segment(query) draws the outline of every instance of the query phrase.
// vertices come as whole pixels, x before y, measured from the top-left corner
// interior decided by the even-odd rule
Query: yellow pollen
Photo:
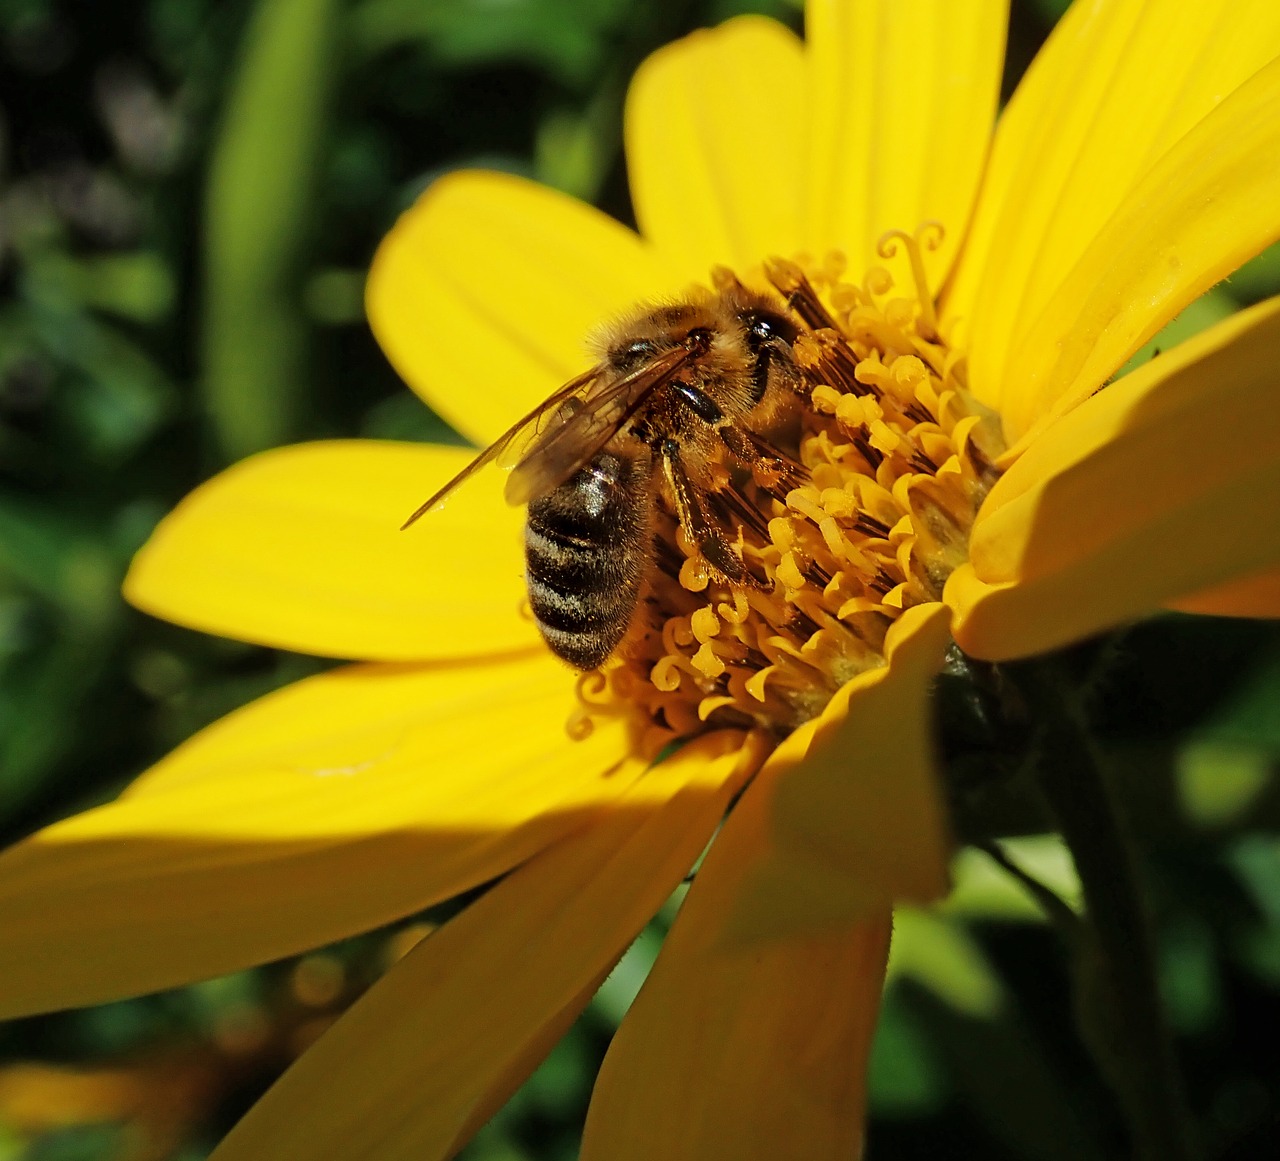
[[[886,260],[905,250],[914,284],[911,296],[898,295],[887,269],[872,266],[858,283],[847,281],[844,255],[830,254],[820,263],[769,259],[764,272],[803,327],[792,349],[807,384],[795,433],[778,438],[809,476],[786,494],[739,470],[727,470],[723,525],[738,532],[737,547],[756,584],[730,584],[699,555],[672,516],[664,517],[669,546],[627,640],[601,673],[585,675],[579,686],[582,709],[572,728],[581,729],[593,711],[621,701],[641,709],[648,746],[657,747],[715,726],[757,727],[780,737],[820,713],[837,689],[859,673],[884,664],[885,633],[906,608],[940,599],[947,576],[967,558],[971,523],[997,475],[993,466],[1003,449],[998,421],[965,390],[963,356],[942,337],[922,255],[941,244],[942,227],[929,221],[910,234],[893,230],[881,239],[877,252]],[[734,511],[760,514],[748,522]]]

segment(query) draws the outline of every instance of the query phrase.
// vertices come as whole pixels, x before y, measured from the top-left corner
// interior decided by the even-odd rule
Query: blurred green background
[[[441,440],[452,436],[398,381],[375,347],[361,314],[362,275],[380,235],[430,180],[453,167],[483,165],[526,174],[630,218],[619,120],[628,75],[661,42],[744,11],[764,12],[800,28],[800,0],[227,0],[0,0],[0,839],[8,842],[55,818],[105,799],[174,744],[227,710],[319,667],[314,660],[204,637],[132,613],[117,595],[126,563],[159,517],[193,486],[239,456],[277,443],[329,435]],[[1098,709],[1099,729],[1141,841],[1159,920],[1162,982],[1208,1158],[1274,1158],[1280,1141],[1280,805],[1273,781],[1280,749],[1280,635],[1275,626],[1171,616],[1139,627],[1115,643]],[[936,912],[902,914],[872,1076],[871,1161],[918,1158],[1056,1159],[1122,1157],[1120,1124],[1073,1031],[1064,955],[1033,902],[982,854],[966,852],[956,895]],[[424,927],[416,920],[308,957],[157,997],[0,1025],[0,1161],[199,1159],[280,1069]],[[464,1155],[472,1161],[572,1158],[598,1059],[660,943],[663,918],[637,943],[567,1039]],[[1176,339],[1280,288],[1280,260],[1270,252],[1187,311],[1153,347]],[[1014,2],[1006,95],[1064,6],[1053,0]],[[1071,897],[1070,860],[1051,839],[1016,840],[1022,862]],[[957,765],[1001,759],[962,737]]]

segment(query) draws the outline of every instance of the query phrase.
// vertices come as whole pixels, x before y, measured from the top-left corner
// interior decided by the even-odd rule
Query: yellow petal
[[[1048,299],[1042,312],[1017,337],[1011,364],[1018,379],[1016,391],[1006,391],[1004,417],[1009,430],[1034,430],[1035,423],[1070,409],[1097,389],[1133,352],[1191,302],[1280,236],[1280,166],[1260,164],[1258,159],[1280,155],[1280,62],[1279,58],[1239,88],[1164,156],[1132,191]]]
[[[1274,566],[1280,559],[1280,421],[1275,404],[1275,351],[1280,348],[1280,302],[1278,298],[1228,319],[1105,389],[1047,428],[995,486],[977,517],[971,539],[969,564],[952,575],[944,597],[958,614],[953,628],[959,645],[976,656],[997,661],[1050,649],[1146,613],[1165,601]]]
[[[625,122],[627,154],[635,211],[643,233],[690,279],[705,282],[713,265],[725,263],[743,273],[772,254],[792,255],[801,246],[801,200],[802,126],[806,123],[803,54],[799,40],[779,23],[759,17],[741,17],[710,31],[699,31],[656,52],[641,65],[629,90]]]
[[[811,115],[808,139],[808,243],[819,255],[833,246],[843,248],[855,272],[876,260],[875,246],[882,233],[893,228],[911,231],[928,218],[942,222],[946,233],[941,249],[925,256],[932,287],[939,287],[953,261],[976,194],[996,110],[1007,21],[1006,0],[814,0],[805,7],[810,66]]]
[[[305,444],[251,457],[195,490],[160,525],[136,558],[125,584],[126,597],[145,612],[204,631],[316,655],[385,660],[472,656],[536,645],[539,639],[532,621],[520,612],[525,598],[521,544],[522,512],[507,506],[493,480],[478,479],[406,532],[398,527],[421,500],[468,463],[474,454],[464,449],[366,441]]]
[[[937,781],[929,720],[931,687],[950,639],[946,608],[936,604],[909,609],[888,633],[888,666],[861,674],[844,687],[819,718],[794,733],[776,751],[765,768],[770,778],[771,844],[738,904],[730,926],[738,937],[771,936],[836,928],[898,901],[929,902],[947,891],[950,844]]]
[[[545,653],[499,664],[349,667],[304,681],[231,714],[179,748],[119,800],[48,828],[0,856],[0,1010],[5,1015],[86,1004],[171,986],[284,956],[383,924],[499,875],[593,817],[640,776],[644,763],[628,759],[624,724],[601,722],[585,741],[570,741],[564,725],[577,704],[571,675]]]
[[[1185,612],[1223,616],[1257,618],[1280,618],[1280,569],[1272,569],[1207,589],[1170,602],[1171,607]]]
[[[401,218],[376,251],[366,290],[366,305],[372,328],[386,354],[406,382],[452,425],[480,444],[489,443],[558,386],[590,365],[585,338],[602,321],[641,300],[679,289],[679,282],[639,237],[592,207],[524,179],[498,173],[458,172],[435,182]]]
[[[450,1157],[503,1102],[570,1024],[614,962],[687,871],[709,838],[744,774],[740,734],[723,733],[699,740],[650,771],[598,821],[525,864],[408,954],[288,1071],[215,1153],[216,1161],[346,1161],[355,1156],[391,1161],[422,1161]]]
[[[1255,93],[1271,111],[1213,111],[1280,51],[1280,9],[1268,0],[1213,0],[1191,5],[1172,0],[1083,0],[1073,5],[1029,70],[1001,119],[970,236],[947,302],[947,316],[967,320],[971,381],[979,396],[1003,412],[1011,435],[1023,433],[1051,394],[1060,394],[1084,371],[1074,344],[1089,348],[1105,336],[1087,374],[1095,386],[1188,301],[1267,243],[1266,218],[1273,219],[1275,167],[1257,163],[1276,149],[1265,120],[1274,123],[1274,94]],[[1048,383],[1050,343],[1066,339],[1074,345]]]
[[[723,921],[736,907],[769,842],[768,775],[764,772],[742,797],[705,860],[650,975],[609,1049],[592,1096],[581,1153],[581,1161],[706,1161],[710,1158],[767,1161],[783,1158],[853,1158],[861,1155],[867,1058],[879,1004],[889,938],[890,917],[884,910],[833,932],[749,945],[725,941]]]

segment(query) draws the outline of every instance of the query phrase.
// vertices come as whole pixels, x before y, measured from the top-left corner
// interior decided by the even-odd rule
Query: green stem
[[[1026,698],[1040,731],[1039,786],[1075,859],[1086,902],[1085,926],[1077,954],[1077,1010],[1084,1039],[1123,1107],[1138,1157],[1148,1161],[1190,1161],[1194,1156],[1185,1099],[1160,1001],[1153,934],[1130,838],[1110,791],[1076,686],[1053,661],[1036,661],[1009,671]]]
[[[1077,948],[1081,938],[1082,922],[1080,918],[1063,899],[1010,858],[995,841],[989,840],[974,844],[1007,873],[1017,880],[1041,907],[1046,917],[1073,951]]]

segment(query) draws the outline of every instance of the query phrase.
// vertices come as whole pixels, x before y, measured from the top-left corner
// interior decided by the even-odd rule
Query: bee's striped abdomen
[[[602,451],[566,482],[528,505],[526,532],[526,576],[531,609],[547,644],[557,655],[581,670],[594,669],[608,657],[624,636],[638,602],[649,555],[647,543],[651,492],[647,461]]]

